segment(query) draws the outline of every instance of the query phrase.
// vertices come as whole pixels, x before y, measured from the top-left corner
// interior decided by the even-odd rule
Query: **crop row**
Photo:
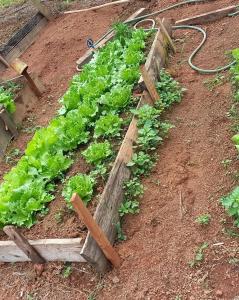
[[[86,64],[81,73],[74,76],[67,91],[60,100],[62,106],[55,118],[51,120],[48,126],[37,130],[26,148],[25,153],[16,165],[5,176],[0,188],[0,227],[9,224],[31,227],[36,220],[36,214],[45,210],[47,203],[54,199],[53,193],[56,187],[56,182],[73,163],[71,153],[82,145],[90,143],[82,154],[87,162],[92,166],[90,174],[78,174],[67,181],[62,194],[68,202],[73,191],[77,191],[86,203],[91,199],[94,187],[98,176],[106,171],[105,163],[113,154],[112,146],[106,139],[119,136],[123,121],[120,115],[130,109],[135,102],[131,95],[134,84],[139,80],[139,66],[144,60],[145,41],[148,34],[141,30],[132,30],[122,24],[115,26],[116,38],[96,53],[90,63]]]

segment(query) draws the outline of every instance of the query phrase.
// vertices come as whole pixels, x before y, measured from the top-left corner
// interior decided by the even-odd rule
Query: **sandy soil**
[[[141,202],[141,210],[137,216],[129,216],[125,218],[123,228],[127,236],[127,241],[116,246],[122,258],[122,266],[101,277],[85,265],[73,264],[72,274],[66,280],[61,276],[63,264],[54,263],[48,264],[42,275],[37,277],[31,264],[1,264],[0,299],[116,299],[187,300],[216,299],[235,300],[239,293],[239,267],[229,263],[229,258],[238,257],[238,240],[223,233],[228,228],[232,228],[232,222],[219,204],[220,197],[228,192],[236,184],[235,175],[238,165],[236,152],[230,140],[232,133],[230,129],[231,124],[226,115],[232,103],[232,94],[227,72],[223,84],[212,91],[208,90],[204,81],[212,76],[198,74],[190,69],[186,62],[188,57],[200,39],[199,34],[189,31],[176,31],[174,35],[178,52],[170,60],[168,69],[187,90],[182,102],[171,109],[165,117],[176,125],[163,145],[158,149],[159,159],[150,177],[144,180],[146,190]],[[38,40],[22,57],[41,78],[47,89],[41,103],[32,113],[36,124],[44,125],[54,114],[58,106],[57,101],[67,87],[68,81],[75,72],[75,61],[86,51],[85,40],[90,33],[94,38],[99,37],[114,20],[139,6],[147,6],[153,11],[179,1],[164,0],[160,1],[143,2],[137,1],[124,9],[118,8],[102,10],[100,15],[94,12],[74,17],[61,17],[44,29]],[[205,47],[196,58],[195,62],[202,67],[215,67],[228,62],[224,52],[238,46],[238,18],[224,20],[203,26],[207,31],[209,37]],[[58,227],[53,217],[55,212],[63,206],[58,199],[51,204],[50,215],[39,225],[28,232],[28,237],[36,237],[54,235],[78,236],[85,230],[81,227],[71,230],[76,221],[74,215],[65,215],[64,223]],[[185,7],[163,15],[177,20],[190,15],[236,3],[236,1],[218,0],[209,3]],[[189,263],[194,257],[196,249],[204,242],[208,242],[209,246],[205,251],[205,258],[199,267],[190,268]],[[202,227],[195,223],[195,218],[202,213],[210,213],[213,219],[208,227]],[[23,150],[31,135],[26,134],[13,144]],[[233,161],[226,169],[221,162],[227,158]],[[1,164],[1,171],[8,170],[8,166]]]

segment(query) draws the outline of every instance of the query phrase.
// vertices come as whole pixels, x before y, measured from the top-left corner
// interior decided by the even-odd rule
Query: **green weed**
[[[201,214],[203,215],[199,215],[196,219],[196,222],[201,225],[207,225],[209,224],[211,219],[211,215],[209,214]]]
[[[189,262],[189,265],[191,268],[199,266],[203,261],[204,259],[204,250],[208,248],[209,244],[206,242],[205,242],[201,244],[196,251],[195,256],[193,260]]]

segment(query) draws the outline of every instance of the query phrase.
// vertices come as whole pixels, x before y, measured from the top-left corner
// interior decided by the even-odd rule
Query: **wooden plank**
[[[226,7],[216,10],[211,11],[201,14],[187,18],[176,21],[175,25],[192,25],[203,24],[214,21],[219,20],[225,17],[230,13],[236,12],[237,8],[234,4],[233,6],[230,6]]]
[[[25,52],[26,49],[30,47],[32,43],[36,40],[37,36],[41,30],[48,22],[49,21],[45,18],[42,18],[36,26],[20,41],[13,47],[11,47],[11,49],[5,56],[3,55],[4,58],[9,62],[18,57]]]
[[[50,9],[45,3],[40,0],[31,0],[32,4],[36,7],[43,16],[45,16],[46,19],[51,20],[54,18],[54,17]]]
[[[130,0],[118,0],[120,1],[115,1],[107,3],[100,5],[87,8],[78,10],[67,11],[63,13],[65,14],[69,14],[76,13],[86,12],[92,10],[96,11],[95,10],[110,6],[115,5],[124,4],[130,2]]]
[[[28,240],[29,244],[34,247],[41,256],[47,261],[79,262],[86,262],[80,254],[82,246],[82,238],[73,238],[71,239],[48,239],[32,240]],[[31,261],[29,257],[23,253],[13,241],[0,241],[0,262],[20,262]]]
[[[160,18],[158,18],[158,22],[159,22],[160,29],[162,33],[166,38],[170,46],[173,51],[173,53],[176,53],[176,49],[172,40],[169,34]]]
[[[141,65],[140,68],[141,73],[145,84],[148,91],[151,97],[154,101],[156,101],[160,99],[160,97],[156,89],[154,82],[150,77],[147,70],[146,71],[145,65]]]
[[[114,267],[119,267],[120,265],[120,258],[118,254],[112,246],[108,239],[107,238],[104,233],[95,221],[79,196],[75,193],[74,193],[71,199],[71,202],[75,210],[81,219],[88,229],[91,235],[97,243],[103,252],[106,258],[111,262]]]
[[[3,122],[0,117],[0,157],[3,157],[5,152],[7,148],[7,147],[12,139],[13,138],[11,133],[8,131],[6,131],[4,122]]]
[[[116,235],[116,229],[115,225],[120,221],[118,210],[124,196],[123,187],[124,182],[130,178],[130,171],[127,167],[127,163],[130,161],[133,154],[133,145],[137,138],[137,119],[133,118],[128,129],[117,156],[113,166],[108,180],[105,187],[94,215],[94,219],[103,231],[112,245],[114,243]],[[164,66],[167,60],[167,53],[166,48],[168,41],[163,37],[162,33],[158,32],[151,49],[147,60],[148,66],[148,71],[155,80],[158,76],[160,67]],[[84,244],[81,253],[85,260],[95,267],[99,272],[104,273],[110,266],[108,261],[89,232]],[[145,91],[140,100],[137,107],[138,108],[142,105],[147,103],[152,105],[153,101],[147,92]],[[157,64],[157,68],[154,67],[154,62],[161,61]],[[165,50],[161,53],[159,45]]]
[[[8,112],[4,109],[4,107],[0,105],[0,118],[3,122],[5,126],[5,129],[9,131],[14,138],[18,136],[18,132],[16,124],[13,121],[11,117]]]
[[[13,226],[5,226],[3,229],[3,230],[13,241],[22,251],[26,255],[30,258],[32,262],[39,264],[45,263],[46,262],[45,260],[37,251],[19,231]]]
[[[79,69],[85,64],[89,62],[93,56],[93,51],[90,49],[85,52],[85,53],[82,57],[78,59],[76,63]],[[128,18],[125,20],[127,21],[131,20],[142,15],[145,11],[147,9],[143,8],[141,8],[134,13]],[[100,42],[97,46],[97,48],[100,48],[104,46],[108,41],[112,40],[114,36],[114,32],[113,32],[110,34]]]

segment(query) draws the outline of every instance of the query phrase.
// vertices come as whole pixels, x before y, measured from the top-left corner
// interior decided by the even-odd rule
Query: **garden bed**
[[[161,34],[157,34],[156,39],[157,43],[155,42],[153,43],[154,47],[153,52],[151,51],[146,65],[148,70],[151,70],[151,63],[152,59],[157,60],[160,56],[159,50],[158,52],[159,47],[155,47],[158,45],[159,41],[158,39],[162,39],[160,41],[162,45],[160,46],[166,47],[166,42],[163,38]],[[109,226],[113,227],[110,229],[111,233],[111,237],[110,238],[112,241],[113,242],[115,234],[115,224],[113,224],[110,221]],[[121,200],[117,200],[118,202],[118,203],[114,208],[114,216],[117,211],[117,215],[118,213],[118,207],[120,203]],[[112,181],[112,176],[116,176],[115,175],[111,175],[115,173],[115,167],[113,167],[110,177]],[[122,178],[121,181],[119,183],[120,188],[122,189],[123,187],[123,183]],[[106,189],[107,191],[107,186],[111,186],[110,182],[110,178],[108,182],[106,185]],[[119,160],[116,160],[115,165],[115,166],[118,164]],[[166,61],[163,58],[162,62]],[[145,100],[143,99],[142,99],[141,102]],[[130,129],[131,128],[130,130],[132,130],[131,125]],[[106,267],[106,263],[104,263],[105,265]],[[110,199],[106,200],[109,201],[109,200]],[[96,212],[98,210],[97,208]],[[110,218],[110,213],[109,216]],[[99,260],[98,258],[97,261]],[[102,268],[101,271],[103,270]]]

